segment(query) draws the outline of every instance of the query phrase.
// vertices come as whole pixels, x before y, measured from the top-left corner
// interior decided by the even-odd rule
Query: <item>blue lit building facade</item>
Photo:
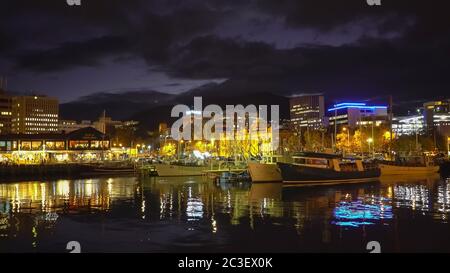
[[[356,128],[357,126],[361,125],[365,126],[374,124],[375,126],[379,126],[382,124],[387,123],[389,119],[388,116],[387,106],[381,105],[367,105],[366,103],[354,102],[348,102],[336,104],[331,108],[328,109],[329,123],[330,126],[335,126],[335,122],[338,127],[344,126],[352,128]]]

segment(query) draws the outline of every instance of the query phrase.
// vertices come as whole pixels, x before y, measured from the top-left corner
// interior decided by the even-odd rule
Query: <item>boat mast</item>
[[[389,95],[389,129],[390,133],[389,150],[389,158],[393,157],[392,156],[392,148],[393,132],[392,128],[393,114],[393,100],[392,95]]]
[[[334,146],[334,152],[336,152],[337,135],[337,109],[335,109],[335,113],[334,126],[334,141],[333,146],[334,144],[333,148]]]
[[[363,141],[362,122],[362,117],[360,112],[359,114],[359,119],[360,135],[360,139],[361,153],[361,157],[363,161],[364,158]]]

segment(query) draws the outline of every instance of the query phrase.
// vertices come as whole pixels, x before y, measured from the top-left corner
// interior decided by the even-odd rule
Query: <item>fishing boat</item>
[[[171,164],[157,163],[159,164],[154,164],[157,174],[162,177],[177,176],[199,176],[203,175],[204,172],[208,170],[208,166],[198,165],[189,165],[175,164]]]
[[[439,166],[435,164],[428,158],[421,156],[412,156],[408,157],[404,157],[402,160],[392,161],[383,161],[378,164],[382,175],[410,175],[431,174],[439,172]]]
[[[264,158],[259,162],[248,162],[248,169],[252,182],[281,182],[282,180],[281,174],[279,169],[277,163],[282,156],[277,156],[269,156]]]
[[[333,154],[306,152],[296,154],[292,158],[294,163],[277,163],[280,169],[284,184],[288,185],[293,184],[312,185],[346,183],[353,183],[377,181],[381,173],[379,168],[372,164],[365,164],[359,159],[346,159],[341,156]]]
[[[85,164],[85,166],[89,169],[85,173],[94,175],[97,174],[113,175],[118,174],[131,174],[135,171],[134,167],[130,162],[126,161],[119,161],[115,162],[111,161],[112,162],[105,162],[98,164]]]

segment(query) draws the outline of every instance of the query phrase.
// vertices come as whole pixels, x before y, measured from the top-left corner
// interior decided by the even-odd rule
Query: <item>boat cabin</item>
[[[418,167],[424,167],[433,166],[435,165],[431,157],[429,157],[425,155],[410,155],[408,156],[397,156],[395,161],[394,164],[397,165],[407,166]]]
[[[341,172],[350,171],[364,171],[362,160],[354,160],[346,159],[338,155],[333,154],[317,153],[307,152],[303,152],[297,154],[292,157],[294,165],[309,167],[318,168],[331,169],[335,171]]]
[[[282,155],[263,155],[261,161],[260,159],[260,163],[267,164],[275,164],[282,161],[283,157]]]

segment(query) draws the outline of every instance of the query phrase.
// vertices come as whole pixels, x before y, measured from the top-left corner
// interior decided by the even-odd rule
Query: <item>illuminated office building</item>
[[[328,109],[329,117],[329,125],[334,127],[335,121],[337,126],[347,126],[351,128],[355,128],[360,125],[364,126],[373,124],[377,126],[388,122],[387,106],[375,105],[368,105],[365,103],[359,103],[349,102],[347,103],[343,103],[335,104],[332,108]]]
[[[58,121],[59,105],[57,99],[44,96],[18,96],[12,98],[12,116],[11,123],[12,133],[21,134],[53,133],[58,132]]]
[[[426,130],[428,134],[433,135],[435,130],[442,135],[446,136],[450,136],[450,100],[446,100],[442,101],[435,101],[424,103],[424,119]]]
[[[4,90],[1,89],[1,86],[0,89],[0,134],[6,134],[10,133],[11,129],[11,117],[12,113],[11,106],[11,96],[7,95]]]
[[[290,98],[290,118],[292,127],[298,129],[304,127],[306,128],[319,129],[323,127],[324,109],[324,96],[318,95],[306,95],[304,96],[298,96]]]
[[[409,116],[393,117],[392,129],[394,134],[398,136],[405,135],[411,135],[420,134],[424,132],[425,130],[424,120],[422,115],[413,115]]]

